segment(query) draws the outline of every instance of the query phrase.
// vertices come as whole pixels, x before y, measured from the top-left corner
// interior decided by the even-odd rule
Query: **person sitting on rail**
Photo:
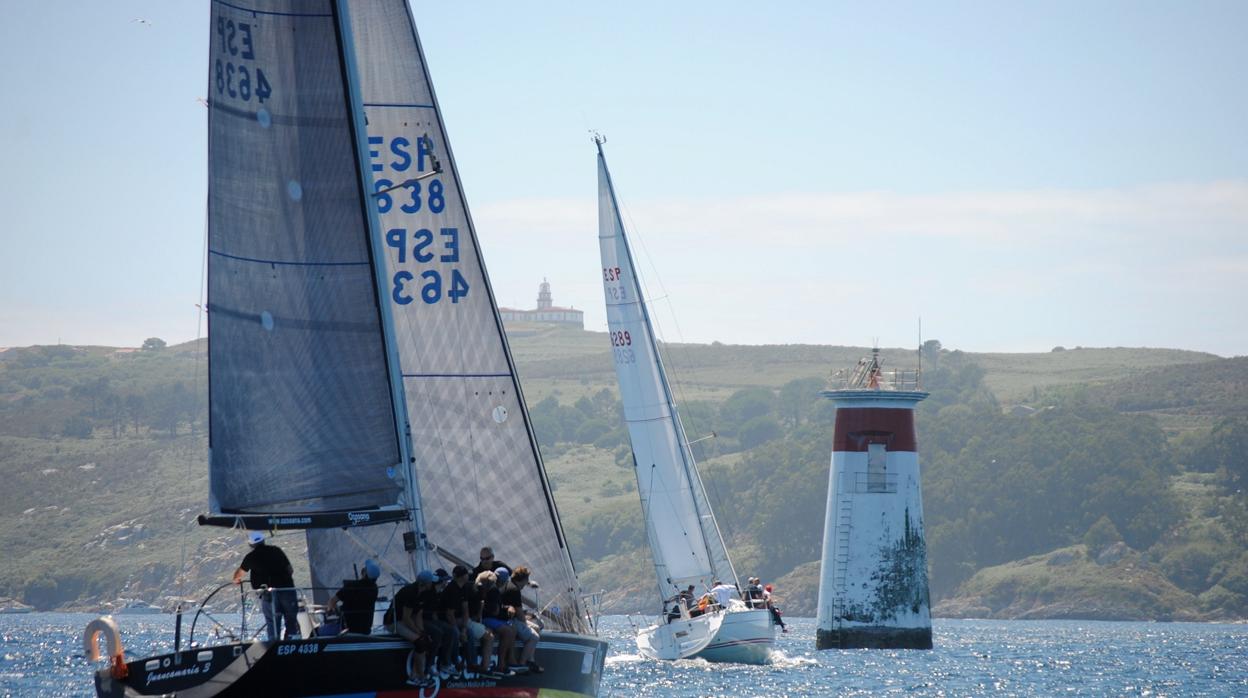
[[[422,585],[431,583],[435,576],[427,570],[419,573],[416,582],[404,586],[395,595],[393,601],[393,631],[413,644],[413,652],[407,684],[423,688],[434,686],[434,682],[425,676],[426,657],[430,649],[430,642],[423,625],[421,594]]]
[[[452,571],[452,579],[442,592],[443,606],[460,637],[459,647],[466,671],[475,673],[484,672],[493,648],[494,635],[480,622],[481,608],[480,596],[477,592],[469,570],[463,565],[456,565]],[[477,650],[479,646],[482,660],[477,661]]]
[[[524,643],[522,648],[519,667],[535,674],[544,673],[543,667],[535,661],[535,654],[540,635],[536,622],[530,619],[524,607],[522,591],[530,582],[530,570],[522,565],[513,571],[509,583],[505,585],[501,591],[501,602],[510,608],[511,624],[515,630],[517,638]]]
[[[476,584],[482,599],[482,623],[499,639],[498,662],[495,671],[506,676],[515,674],[508,668],[515,639],[515,630],[510,623],[509,609],[502,603],[499,581],[505,583],[510,577],[508,568],[500,568],[495,571],[482,571],[476,578]],[[483,663],[489,658],[483,657]]]
[[[443,680],[450,678],[454,672],[452,658],[457,640],[457,634],[450,623],[446,622],[445,615],[440,596],[440,585],[451,576],[444,570],[439,569],[436,573],[429,573],[430,580],[421,587],[421,605],[423,625],[431,641],[431,658],[437,661],[431,663],[430,673],[435,673]]]

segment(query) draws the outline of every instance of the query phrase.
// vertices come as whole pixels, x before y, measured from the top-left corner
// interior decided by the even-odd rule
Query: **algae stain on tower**
[[[930,607],[914,409],[927,394],[919,389],[918,371],[882,371],[877,350],[850,372],[839,373],[823,396],[837,404],[821,564],[816,649],[851,648],[932,648]]]

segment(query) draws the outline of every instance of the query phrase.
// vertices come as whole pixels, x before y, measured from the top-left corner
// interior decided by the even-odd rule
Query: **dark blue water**
[[[660,663],[643,660],[635,652],[632,627],[625,617],[609,617],[602,620],[601,631],[611,644],[602,696],[842,696],[899,694],[925,696],[1013,695],[1024,696],[1248,696],[1248,625],[1063,621],[937,621],[934,626],[934,651],[813,651],[814,621],[794,618],[790,633],[780,637],[778,662],[769,666],[712,665],[701,661]],[[90,668],[82,657],[81,632],[92,616],[83,614],[0,615],[0,696],[91,696]],[[173,638],[171,616],[118,616],[127,652],[139,656],[167,650]]]

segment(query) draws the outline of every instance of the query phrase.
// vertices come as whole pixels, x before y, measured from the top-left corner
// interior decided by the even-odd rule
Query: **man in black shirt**
[[[499,583],[506,583],[510,575],[508,568],[500,568],[495,572],[489,571],[481,572],[476,578],[477,589],[482,599],[482,623],[499,638],[499,653],[498,672],[507,675],[513,674],[509,668],[515,636],[515,632],[510,623],[510,610],[502,603]],[[488,657],[483,657],[483,661],[488,661]]]
[[[511,625],[515,630],[517,639],[523,643],[520,660],[521,665],[527,668],[532,673],[543,673],[544,669],[534,659],[539,637],[538,629],[528,619],[521,592],[529,582],[530,571],[526,566],[520,566],[513,571],[509,582],[501,589],[501,603],[510,609]]]
[[[260,604],[265,618],[268,641],[275,641],[281,633],[283,618],[285,622],[285,639],[296,639],[300,637],[298,621],[298,602],[293,579],[293,568],[283,551],[275,545],[266,545],[263,532],[256,531],[249,534],[249,543],[252,549],[243,559],[233,578],[234,584],[240,584],[245,574],[250,573],[250,587],[259,591]]]
[[[407,680],[408,685],[423,687],[433,686],[433,682],[425,678],[426,656],[430,644],[424,628],[421,598],[421,589],[433,582],[434,577],[432,573],[426,570],[419,573],[416,582],[404,586],[396,593],[392,603],[395,611],[395,633],[413,643],[413,654],[412,671]]]
[[[488,547],[483,547],[479,553],[479,563],[472,572],[474,579],[482,572],[487,571],[494,572],[501,568],[506,568],[510,569],[510,566],[495,559],[492,548]]]
[[[326,613],[333,613],[341,604],[341,615],[346,632],[365,634],[371,634],[377,596],[379,592],[376,581],[380,573],[380,567],[375,560],[370,559],[365,562],[362,578],[353,580],[344,580],[343,586],[329,600],[326,607]]]
[[[432,668],[443,679],[449,678],[453,672],[451,658],[457,638],[451,625],[446,622],[438,588],[440,577],[433,575],[427,582],[422,580],[428,571],[423,571],[417,578],[423,625],[430,642],[431,658],[435,658],[439,663]]]
[[[452,571],[452,579],[442,593],[443,606],[447,613],[448,621],[454,625],[460,639],[459,646],[469,672],[482,672],[486,670],[493,647],[493,636],[480,621],[481,607],[480,597],[473,583],[469,570],[464,565],[456,565]],[[479,644],[482,662],[476,662],[476,652]]]

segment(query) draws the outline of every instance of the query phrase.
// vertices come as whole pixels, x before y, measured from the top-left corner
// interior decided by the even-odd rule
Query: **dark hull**
[[[818,629],[816,635],[816,650],[836,649],[933,649],[931,627],[919,628],[853,627],[829,630]]]
[[[597,696],[607,649],[606,642],[591,637],[547,632],[538,645],[537,660],[547,670],[542,674],[490,679],[448,679],[422,691],[406,684],[410,644],[395,636],[356,636],[225,645],[182,652],[180,665],[172,654],[128,662],[129,676],[122,680],[112,679],[107,668],[96,673],[97,694],[103,698],[174,695],[184,698],[275,696],[350,696],[354,698],[414,698],[486,696],[497,698]]]

